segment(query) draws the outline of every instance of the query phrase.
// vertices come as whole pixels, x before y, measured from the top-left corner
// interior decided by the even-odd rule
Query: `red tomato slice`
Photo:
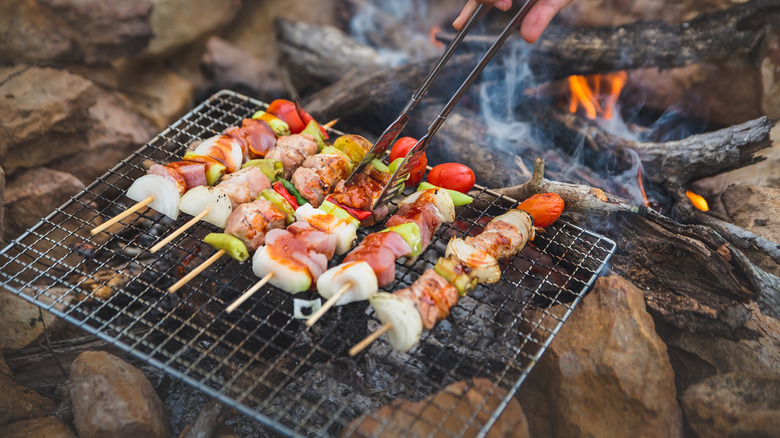
[[[457,191],[463,193],[467,193],[475,185],[475,174],[469,167],[459,163],[445,163],[434,166],[428,176],[428,181],[432,184],[440,187]]]
[[[305,128],[305,124],[299,115],[294,102],[283,99],[277,99],[270,103],[267,112],[276,116],[288,124],[292,134],[300,133]]]
[[[391,150],[389,160],[391,162],[398,158],[402,158],[406,156],[411,148],[416,144],[418,140],[411,137],[402,137],[395,142]],[[422,180],[427,168],[427,157],[424,152],[415,166],[411,171],[409,177],[405,182],[406,187],[418,185]]]

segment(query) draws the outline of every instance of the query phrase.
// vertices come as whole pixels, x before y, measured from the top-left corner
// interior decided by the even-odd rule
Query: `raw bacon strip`
[[[147,173],[149,175],[155,175],[160,176],[172,182],[175,186],[180,196],[184,194],[187,190],[187,185],[183,176],[174,169],[165,166],[160,164],[154,164],[149,169]]]
[[[198,186],[203,186],[207,185],[206,172],[206,164],[190,161],[178,161],[169,163],[165,166],[176,171],[182,176],[185,182],[187,190],[191,189]]]

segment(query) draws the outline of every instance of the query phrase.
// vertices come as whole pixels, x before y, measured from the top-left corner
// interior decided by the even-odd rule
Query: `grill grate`
[[[379,326],[366,302],[333,308],[310,329],[293,317],[293,298],[314,298],[316,294],[293,296],[267,285],[230,315],[223,310],[256,281],[249,263],[240,264],[225,257],[172,296],[165,291],[182,273],[206,260],[214,251],[199,240],[214,228],[202,222],[155,256],[146,251],[159,237],[188,219],[180,218],[177,224],[150,211],[122,221],[123,225],[90,239],[89,232],[98,217],[112,217],[127,200],[122,194],[132,181],[144,173],[143,161],[168,162],[180,157],[188,142],[216,134],[265,106],[260,102],[225,90],[211,97],[70,200],[0,252],[0,283],[8,290],[123,349],[265,424],[270,431],[286,435],[329,436],[349,432],[350,422],[359,415],[374,411],[396,399],[425,400],[451,383],[484,377],[494,385],[470,416],[446,408],[437,419],[411,414],[410,429],[419,421],[450,436],[478,431],[483,436],[510,400],[568,316],[598,276],[615,249],[615,242],[564,221],[552,226],[519,255],[502,265],[502,280],[494,285],[482,286],[459,302],[448,319],[423,334],[419,346],[407,354],[393,353],[381,339],[354,360],[345,351]],[[461,208],[456,222],[442,226],[431,245],[411,267],[398,263],[396,280],[385,291],[407,286],[443,253],[450,236],[478,233],[486,221],[516,205],[515,201],[480,187],[476,203]],[[454,419],[464,428],[456,433],[441,428]],[[567,310],[561,318],[546,310],[553,303]],[[488,403],[489,393],[501,394],[497,405]],[[388,421],[377,417],[381,429],[389,426]],[[489,420],[474,424],[478,415]]]

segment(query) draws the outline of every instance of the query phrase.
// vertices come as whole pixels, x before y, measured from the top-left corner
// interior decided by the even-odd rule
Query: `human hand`
[[[574,0],[539,0],[531,9],[526,16],[523,21],[520,29],[521,35],[527,42],[532,43],[536,41],[552,19],[561,9]],[[454,29],[460,30],[480,3],[495,7],[503,11],[509,10],[512,5],[512,0],[469,0],[453,24]]]

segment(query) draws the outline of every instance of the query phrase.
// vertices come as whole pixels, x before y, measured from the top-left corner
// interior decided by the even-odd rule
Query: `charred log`
[[[321,26],[278,18],[275,22],[276,41],[280,56],[279,63],[285,67],[291,84],[300,94],[305,95],[308,90],[317,90],[341,79],[353,72],[389,67],[388,60],[382,59],[374,49],[359,42],[335,27]]]
[[[642,21],[615,27],[578,27],[560,26],[548,28],[537,42],[531,48],[528,65],[534,74],[547,80],[564,78],[573,75],[588,75],[630,69],[653,67],[670,68],[681,67],[701,62],[726,62],[738,57],[747,58],[756,48],[764,36],[780,23],[780,0],[755,0],[714,13],[704,14],[689,22],[674,24],[657,21]],[[462,44],[469,45],[475,50],[484,51],[494,40],[495,36],[468,36]],[[449,42],[454,38],[454,33],[440,33],[437,37],[440,41]]]
[[[392,122],[433,67],[433,60],[424,60],[389,69],[381,69],[368,72],[353,72],[335,83],[310,96],[304,103],[308,112],[322,120],[329,120],[337,117],[341,120],[339,126],[350,125],[372,132],[376,135]],[[429,95],[451,95],[467,75],[458,66],[473,66],[476,62],[476,56],[464,55],[452,58],[448,67],[444,69],[429,90]]]
[[[682,225],[649,209],[633,205],[629,202],[591,187],[550,181],[543,177],[545,163],[539,159],[536,164],[533,178],[525,184],[496,190],[515,199],[524,199],[536,193],[551,191],[560,194],[566,203],[567,214],[582,215],[583,223],[589,219],[595,231],[603,233],[617,242],[618,248],[611,269],[644,289],[649,307],[659,316],[676,327],[730,336],[748,320],[749,313],[742,303],[751,300],[757,301],[763,312],[776,317],[780,314],[780,279],[753,264],[738,247],[719,234],[729,227],[722,227],[717,231],[702,225]],[[740,336],[749,336],[743,331]]]
[[[695,210],[685,196],[686,185],[694,181],[750,165],[763,160],[756,152],[773,145],[769,134],[776,123],[765,116],[744,123],[708,133],[693,135],[681,140],[662,142],[646,142],[631,140],[611,134],[594,122],[581,116],[548,107],[537,114],[538,120],[543,121],[551,133],[556,133],[557,144],[580,144],[580,139],[588,151],[584,158],[586,162],[594,167],[603,166],[604,156],[612,156],[613,166],[631,168],[633,158],[624,151],[631,150],[636,152],[643,167],[645,178],[663,188],[678,201],[673,209],[673,217],[683,221],[690,221]]]

